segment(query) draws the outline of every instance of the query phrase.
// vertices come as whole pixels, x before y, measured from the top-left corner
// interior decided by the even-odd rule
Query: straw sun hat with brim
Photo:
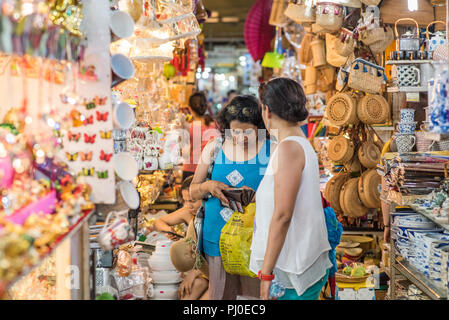
[[[348,249],[344,249],[344,254],[347,256],[353,258],[351,257],[359,258],[363,251],[363,249],[359,248],[346,248]]]
[[[368,213],[368,209],[362,203],[359,198],[358,189],[358,182],[359,178],[353,178],[345,182],[340,193],[340,205],[342,208],[344,213],[348,216],[356,218],[361,217]]]
[[[343,163],[347,162],[352,159],[355,149],[353,142],[342,135],[341,135],[332,139],[329,143],[328,149],[328,153],[329,159],[335,162]]]
[[[350,178],[348,173],[339,173],[331,178],[326,185],[325,192],[325,199],[329,202],[331,207],[337,212],[341,212],[343,211],[340,205],[340,201],[339,199],[341,188],[346,181],[346,180]]]
[[[331,98],[327,104],[326,109],[326,113],[327,117],[331,124],[336,126],[340,126],[352,124],[356,124],[360,121],[357,116],[357,103],[355,98],[348,93],[337,93]]]
[[[375,169],[367,171],[363,173],[359,179],[358,184],[358,192],[361,200],[365,207],[370,208],[379,208],[381,204],[380,198],[380,194],[378,188],[378,187],[381,182],[381,178]]]
[[[170,258],[172,263],[179,272],[187,272],[194,268],[197,261],[197,255],[193,248],[192,242],[196,243],[197,241],[193,221],[189,225],[187,230],[186,237],[173,243],[170,248]],[[208,279],[209,275],[209,270],[208,265],[205,259],[201,256],[198,257],[201,260],[199,269]]]

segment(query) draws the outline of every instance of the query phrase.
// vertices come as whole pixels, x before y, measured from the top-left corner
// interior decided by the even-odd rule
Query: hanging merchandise
[[[331,123],[336,126],[342,126],[352,124],[357,124],[359,120],[357,116],[357,101],[356,96],[349,93],[338,93],[333,95],[331,99],[327,102],[326,111],[327,117]]]
[[[316,21],[317,25],[331,32],[335,32],[339,30],[343,25],[345,14],[345,10],[343,6],[334,3],[326,2],[318,2],[317,4]]]
[[[369,140],[362,143],[358,150],[358,157],[360,161],[360,162],[365,168],[370,169],[375,168],[379,162],[380,158],[380,151],[377,145],[371,141]]]
[[[328,151],[329,157],[332,161],[336,162],[343,163],[347,162],[353,157],[355,148],[353,142],[343,135],[341,135],[332,139],[329,144]]]
[[[311,47],[312,54],[313,60],[313,66],[315,67],[319,67],[323,66],[327,64],[326,59],[326,54],[325,43],[326,42],[321,39],[317,38],[316,39],[312,41],[310,45]]]
[[[382,124],[386,122],[389,116],[390,112],[390,107],[388,103],[384,97],[380,95],[372,94],[374,95],[366,95],[360,99],[357,105],[357,115],[361,122],[368,124]]]
[[[287,17],[284,13],[287,8],[289,1],[290,0],[273,0],[272,5],[271,12],[269,20],[269,24],[273,26],[280,27],[284,27],[287,23]]]
[[[315,0],[291,0],[288,5],[284,12],[286,16],[298,24],[310,24],[316,22],[316,7]]]
[[[363,172],[358,182],[358,190],[360,199],[365,207],[374,209],[379,208],[381,204],[380,195],[379,190],[378,192],[378,187],[381,183],[381,176],[377,173],[375,169],[367,170],[367,171]]]
[[[346,56],[339,55],[337,48],[339,44],[339,42],[341,42],[339,38],[329,33],[326,33],[326,62],[335,67],[340,67],[345,64],[348,60],[348,57]]]
[[[352,64],[348,81],[348,86],[353,89],[370,93],[376,94],[382,92],[382,85],[386,78],[384,68],[360,58],[358,58],[352,62]]]
[[[326,199],[330,204],[331,207],[337,212],[342,212],[342,209],[340,205],[340,195],[341,189],[344,184],[350,177],[349,173],[340,172],[331,178],[326,185],[325,192],[324,194]]]
[[[305,35],[305,31],[303,26],[289,19],[287,24],[283,27],[283,30],[285,37],[289,42],[295,49],[299,49],[301,48],[301,44]]]
[[[359,178],[352,178],[345,182],[341,189],[340,198],[340,205],[344,213],[349,216],[356,218],[361,217],[367,214],[368,208],[364,206],[359,197],[358,186],[359,182]]]
[[[344,57],[348,57],[349,56],[353,53],[356,46],[356,40],[355,40],[353,32],[347,29],[343,28],[342,28],[340,32],[340,35],[336,38],[339,40],[335,42],[335,46],[334,47],[337,54]]]
[[[449,119],[448,115],[447,108],[449,104],[448,99],[448,93],[447,84],[449,80],[448,63],[446,62],[441,62],[435,65],[435,72],[434,83],[431,89],[431,95],[429,96],[430,106],[430,131],[437,133],[445,133],[449,132]]]

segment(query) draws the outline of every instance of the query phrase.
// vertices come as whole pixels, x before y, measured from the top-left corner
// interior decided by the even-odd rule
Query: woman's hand
[[[269,295],[270,287],[272,283],[272,281],[269,281],[261,280],[260,287],[260,298],[263,300],[269,300]]]
[[[181,284],[180,283],[179,292],[180,298],[182,298],[191,294],[193,286],[193,284],[195,280],[198,276],[198,274],[196,270],[190,270],[186,275],[186,276]]]
[[[225,205],[229,206],[229,202],[227,198],[224,195],[222,191],[232,189],[231,187],[221,182],[212,180],[210,180],[205,182],[200,186],[203,188],[213,196],[217,198]]]
[[[173,241],[178,241],[180,238],[178,236],[168,233],[167,233],[163,231],[163,232],[167,237],[168,238]],[[176,233],[175,230],[171,227],[170,226],[170,230],[164,230],[166,231]]]

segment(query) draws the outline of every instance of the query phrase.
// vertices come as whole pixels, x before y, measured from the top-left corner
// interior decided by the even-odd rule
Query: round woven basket
[[[351,124],[357,124],[358,122],[356,101],[357,100],[347,93],[337,93],[331,98],[327,104],[326,109],[327,116],[332,125],[341,126]]]
[[[340,205],[346,215],[356,218],[361,217],[367,214],[368,208],[364,206],[359,198],[358,187],[359,178],[352,178],[347,181],[343,186],[340,195]]]
[[[382,96],[373,94],[374,95],[366,95],[361,99],[359,101],[357,105],[357,115],[360,120],[361,121],[366,124],[381,124],[387,122],[390,111],[390,107],[386,99]]]
[[[328,155],[331,160],[335,162],[344,163],[349,161],[353,157],[354,153],[354,146],[353,142],[346,138],[340,135],[334,138],[329,142],[328,151]]]
[[[379,208],[381,204],[380,195],[378,190],[378,186],[381,182],[381,178],[375,169],[366,171],[362,174],[358,182],[358,192],[361,200],[364,206],[368,208]]]
[[[345,168],[349,171],[347,172],[360,172],[361,170],[361,164],[357,155],[355,153],[351,160],[347,161],[349,162],[344,163]]]
[[[341,173],[334,176],[327,182],[324,194],[325,198],[330,204],[331,207],[337,212],[342,212],[342,208],[341,208],[339,199],[341,188],[345,182],[349,177],[349,173]]]
[[[360,162],[364,167],[369,169],[374,168],[376,167],[378,162],[379,162],[381,153],[377,145],[372,142],[367,141],[362,144],[358,151],[358,155]]]

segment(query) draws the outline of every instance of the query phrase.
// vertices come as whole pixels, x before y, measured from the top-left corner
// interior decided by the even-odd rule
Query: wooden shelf
[[[387,92],[393,93],[400,92],[411,92],[409,93],[418,92],[428,92],[428,90],[427,86],[418,86],[414,87],[389,87],[387,88]]]

